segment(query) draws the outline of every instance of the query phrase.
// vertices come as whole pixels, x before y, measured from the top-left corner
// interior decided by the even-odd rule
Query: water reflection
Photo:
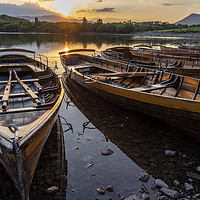
[[[164,180],[171,188],[175,188],[176,190],[186,192],[184,188],[185,183],[192,180],[192,183],[195,188],[195,190],[188,192],[194,195],[195,193],[200,192],[197,168],[199,166],[200,154],[200,147],[199,142],[188,136],[168,126],[149,117],[135,113],[132,111],[126,110],[103,99],[98,97],[77,85],[75,82],[67,82],[67,91],[72,101],[87,118],[90,121],[85,121],[81,126],[86,127],[91,124],[92,124],[105,135],[106,141],[111,141],[130,158],[135,163],[154,177]],[[170,157],[164,154],[166,150],[173,150],[177,152],[175,156]],[[177,180],[181,183],[180,186],[175,186],[173,182]],[[189,176],[191,172],[195,174],[197,178]],[[118,173],[121,174],[123,170],[123,166]],[[131,164],[128,162],[126,171]],[[131,179],[137,178],[132,175]],[[132,187],[129,184],[125,187]],[[108,161],[107,165],[112,165]],[[119,158],[123,160],[123,157]],[[147,187],[150,191],[150,187]]]

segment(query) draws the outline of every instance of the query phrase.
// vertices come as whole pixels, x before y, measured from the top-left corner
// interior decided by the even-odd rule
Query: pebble
[[[98,193],[102,195],[106,194],[105,193],[105,191],[104,187],[99,187],[97,190]]]
[[[197,169],[198,172],[200,172],[200,166],[198,166]]]
[[[102,149],[101,152],[102,155],[107,156],[112,155],[114,152],[110,149],[105,148],[107,149]]]
[[[132,195],[126,198],[125,200],[139,200],[139,199],[135,193],[134,195]]]
[[[53,186],[49,188],[48,187],[47,192],[48,194],[52,194],[57,192],[58,191],[58,187],[54,186]]]
[[[176,180],[173,181],[175,182],[173,182],[175,186],[179,186],[180,184],[180,182]]]
[[[110,192],[113,192],[114,190],[112,185],[110,185],[106,187],[106,190]]]
[[[168,196],[172,198],[178,198],[179,197],[179,193],[175,190],[170,189],[165,187],[162,187],[160,190],[161,192]]]
[[[170,156],[174,156],[176,153],[176,151],[168,150],[166,150],[165,153],[165,155]]]
[[[85,167],[88,168],[94,165],[94,164],[91,160],[90,163]]]
[[[139,178],[139,180],[143,182],[147,182],[149,180],[150,176],[148,173],[144,172],[142,173],[140,173]]]
[[[145,200],[149,200],[150,199],[149,195],[148,195],[144,193],[143,195],[142,193],[142,199]]]
[[[198,200],[199,198],[200,200],[200,194],[197,194],[193,196],[193,198]]]
[[[168,188],[168,186],[165,182],[160,179],[156,179],[154,183],[156,187],[163,187]]]
[[[187,191],[195,189],[194,188],[192,184],[186,183],[185,182],[184,186],[186,190]]]
[[[77,150],[80,148],[78,147],[73,148],[76,150]]]

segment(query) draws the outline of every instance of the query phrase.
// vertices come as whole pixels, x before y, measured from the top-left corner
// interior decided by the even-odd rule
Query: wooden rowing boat
[[[51,130],[57,118],[59,108],[63,99],[64,91],[62,84],[53,70],[48,67],[48,60],[46,57],[39,55],[39,56],[32,51],[21,49],[0,49],[0,96],[2,105],[0,111],[0,160],[3,165],[21,194],[22,200],[26,200],[29,199],[29,192],[32,180],[41,152]]]
[[[152,61],[148,61],[135,59],[135,56],[134,58],[131,51],[132,49],[132,47],[128,47],[124,46],[122,47],[121,46],[117,47],[108,48],[104,51],[101,51],[101,56],[106,59],[113,60],[120,62],[127,62],[141,64],[153,66],[157,65],[156,64],[156,63]]]
[[[61,51],[60,55],[61,61],[63,65],[68,73],[68,78],[74,81],[84,87],[113,102],[133,110],[147,114],[160,119],[196,137],[200,138],[200,91],[199,93],[200,80],[186,76],[180,75],[134,66],[132,71],[121,71],[120,67],[116,67],[114,63],[109,62],[108,66],[103,59],[79,54],[64,54]]]

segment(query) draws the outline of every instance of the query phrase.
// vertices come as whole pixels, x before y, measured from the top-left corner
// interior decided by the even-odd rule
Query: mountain
[[[55,22],[80,22],[81,24],[82,20],[78,20],[73,18],[67,17],[65,17],[61,15],[57,14],[58,15],[51,15],[35,16],[21,16],[19,17],[33,22],[35,19],[35,17],[37,17],[39,21]]]
[[[200,24],[200,14],[195,14],[193,13],[183,19],[175,23],[176,24],[189,25]]]

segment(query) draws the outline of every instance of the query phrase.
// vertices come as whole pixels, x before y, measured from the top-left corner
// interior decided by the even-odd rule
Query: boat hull
[[[119,90],[114,91],[115,89],[106,86],[99,83],[94,83],[88,84],[83,81],[82,77],[77,74],[72,73],[70,77],[66,78],[70,81],[74,83],[71,84],[78,84],[87,89],[108,100],[125,108],[133,110],[139,113],[142,113],[146,115],[151,116],[163,121],[168,124],[181,130],[191,135],[196,138],[200,139],[200,114],[196,112],[190,112],[183,109],[177,108],[175,104],[180,104],[180,108],[183,102],[175,102],[172,100],[168,104],[174,104],[174,108],[170,107],[163,106],[160,100],[155,96],[151,99],[147,95],[140,97],[144,101],[139,100],[133,96],[130,98],[123,94],[123,92]],[[156,103],[148,103],[150,102],[154,102],[157,101]]]
[[[47,116],[45,116],[42,120],[41,118],[41,123],[36,125],[38,127],[34,130],[32,130],[31,136],[27,136],[27,138],[23,140],[23,142],[19,144],[20,163],[21,163],[23,182],[25,195],[25,199],[28,199],[28,196],[31,184],[35,170],[37,166],[38,161],[44,145],[51,131],[54,124],[58,117],[58,113],[64,94],[64,90],[62,87],[61,91],[60,96],[56,103]],[[20,192],[21,193],[22,188],[21,188],[18,176],[16,157],[16,153],[13,147],[11,146],[14,144],[10,143],[10,148],[6,149],[1,148],[2,150],[2,154],[0,154],[0,161],[6,170],[16,186]],[[26,134],[29,135],[29,133]]]

